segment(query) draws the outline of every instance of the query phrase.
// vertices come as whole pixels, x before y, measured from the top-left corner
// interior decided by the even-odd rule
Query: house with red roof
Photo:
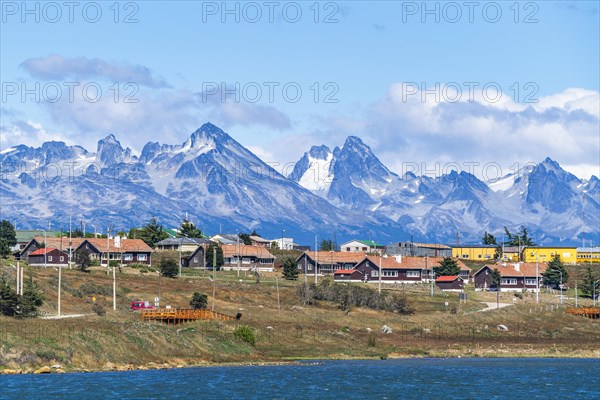
[[[68,253],[58,249],[54,248],[42,248],[29,252],[27,258],[29,265],[39,267],[39,266],[66,267],[68,266],[69,258]]]
[[[464,282],[461,277],[457,275],[451,276],[441,276],[436,278],[435,283],[436,287],[443,291],[462,291],[464,288]]]

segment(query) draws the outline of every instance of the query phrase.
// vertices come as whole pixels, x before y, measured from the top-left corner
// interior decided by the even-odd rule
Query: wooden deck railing
[[[175,309],[159,308],[157,309],[141,310],[141,320],[148,321],[154,320],[166,322],[168,324],[178,325],[183,322],[198,320],[232,320],[241,318],[241,314],[235,317],[206,309]]]
[[[566,312],[573,315],[581,316],[585,316],[589,318],[595,319],[599,319],[600,317],[600,307],[580,307],[578,308],[567,308]]]

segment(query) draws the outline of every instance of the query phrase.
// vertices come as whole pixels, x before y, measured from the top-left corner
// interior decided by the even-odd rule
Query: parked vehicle
[[[143,301],[137,300],[131,302],[131,310],[134,311],[142,309],[154,309],[155,307],[148,301]]]

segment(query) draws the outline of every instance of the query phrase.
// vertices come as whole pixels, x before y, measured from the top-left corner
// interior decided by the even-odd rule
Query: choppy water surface
[[[460,398],[476,399],[505,398],[543,398],[548,399],[569,398],[600,399],[600,359],[409,359],[374,361],[328,361],[303,365],[187,368],[183,369],[74,374],[0,376],[0,399],[226,399],[334,399],[339,400],[351,398],[363,399]]]

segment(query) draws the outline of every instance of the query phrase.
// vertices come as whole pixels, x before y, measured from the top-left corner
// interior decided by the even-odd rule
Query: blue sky
[[[114,132],[122,143],[139,152],[148,140],[179,144],[206,120],[217,124],[266,161],[283,163],[294,162],[314,144],[342,145],[346,135],[360,135],[390,169],[402,174],[405,163],[498,163],[505,168],[550,157],[583,178],[600,172],[599,104],[600,38],[598,2],[474,2],[471,9],[462,2],[232,2],[154,1],[107,3],[78,2],[71,11],[62,3],[26,3],[31,13],[26,13],[21,2],[3,2],[0,46],[2,93],[1,149],[20,143],[36,146],[49,139],[81,144],[92,152],[98,139]],[[103,91],[96,103],[84,97],[80,88],[91,83]],[[238,97],[229,92],[222,101],[219,87],[233,88],[239,85]],[[69,102],[67,82],[74,82],[74,100]],[[22,96],[23,84],[39,94]],[[56,103],[52,90],[63,89]],[[469,85],[473,85],[473,101],[468,101]],[[485,85],[493,91],[486,97],[481,88]],[[503,92],[500,99],[493,95],[497,87]],[[127,94],[138,103],[125,103]],[[421,89],[433,90],[424,96]]]

